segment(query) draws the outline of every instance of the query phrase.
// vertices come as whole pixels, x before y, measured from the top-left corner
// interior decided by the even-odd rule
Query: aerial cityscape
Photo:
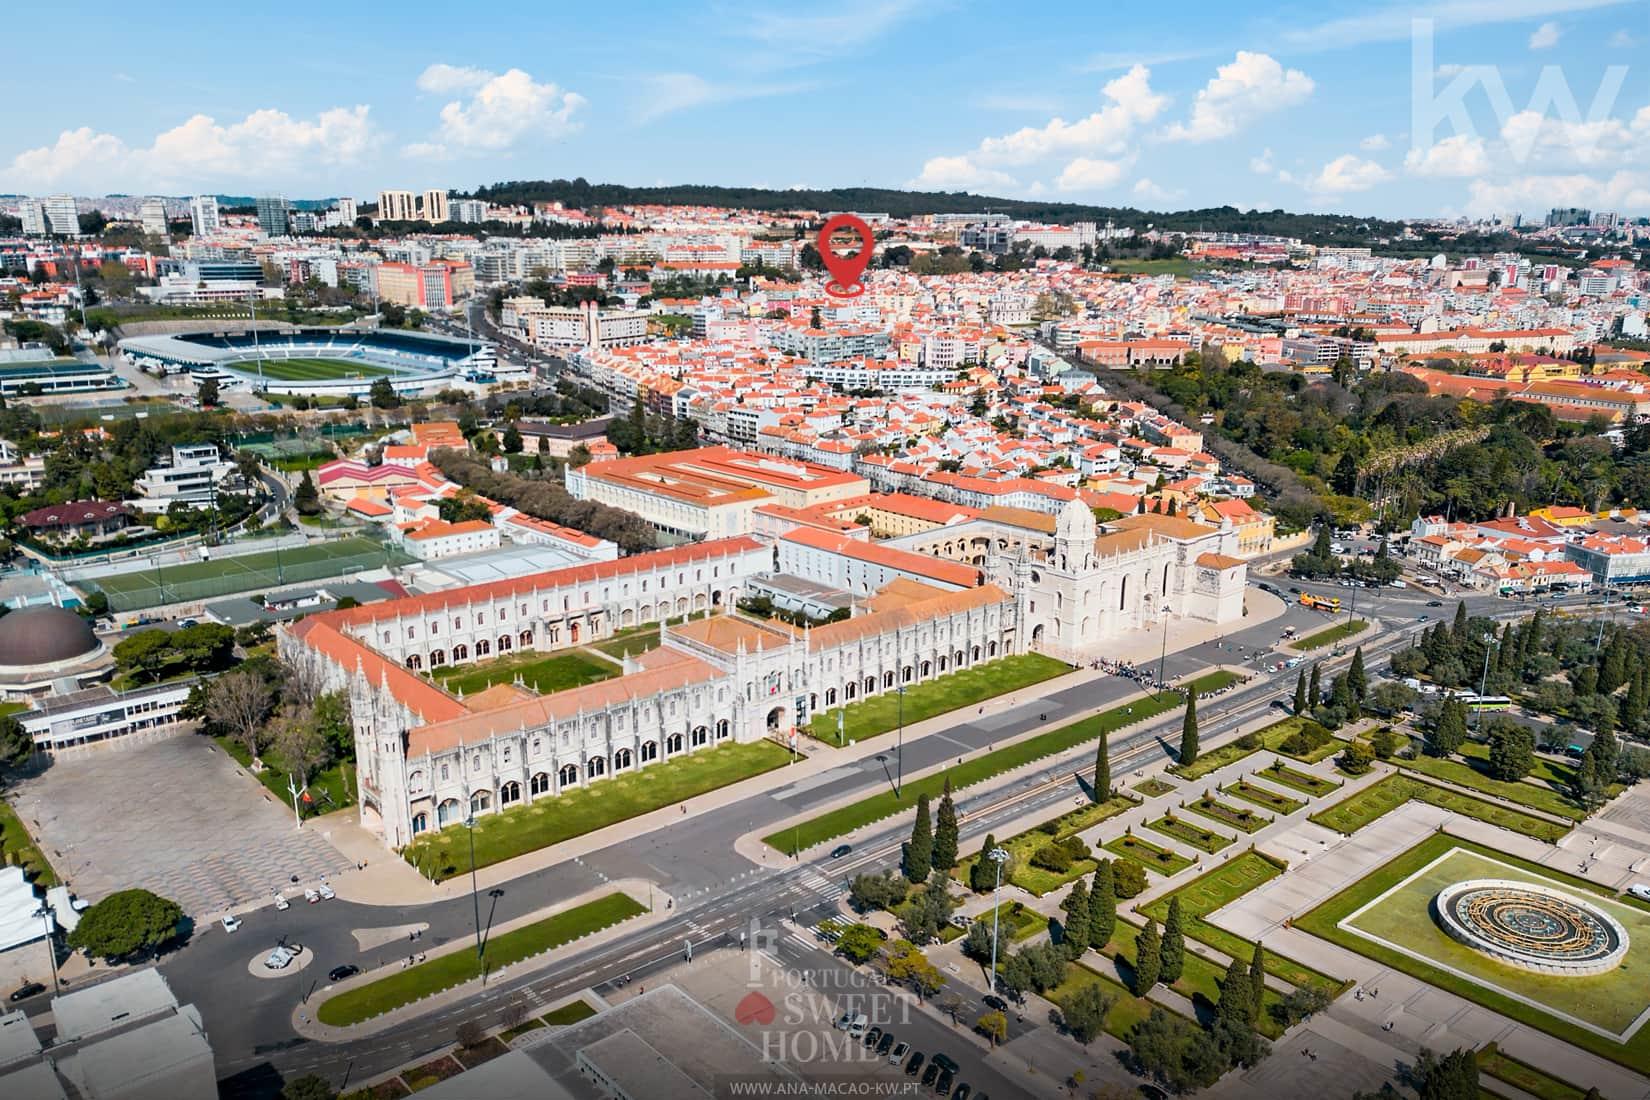
[[[844,0],[832,5],[432,8],[71,7],[79,67],[10,102],[0,140],[0,1100],[625,1100],[850,1095],[975,1100],[1650,1100],[1650,105],[1648,0],[1502,0],[1245,9]],[[17,45],[55,51],[65,12],[8,12]]]

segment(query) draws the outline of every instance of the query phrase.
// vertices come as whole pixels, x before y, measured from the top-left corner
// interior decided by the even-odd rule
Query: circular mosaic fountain
[[[1571,894],[1536,884],[1509,880],[1485,879],[1456,883],[1439,892],[1434,899],[1435,914],[1445,931],[1458,941],[1504,963],[1545,974],[1580,976],[1607,972],[1620,964],[1628,948],[1628,933],[1618,921],[1598,907]]]

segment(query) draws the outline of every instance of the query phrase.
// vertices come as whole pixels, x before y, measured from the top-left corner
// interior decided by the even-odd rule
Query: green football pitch
[[[323,358],[269,358],[261,361],[245,360],[224,364],[225,368],[254,377],[260,374],[265,378],[280,381],[321,381],[353,378],[374,378],[394,374],[390,368],[361,361]]]
[[[84,582],[86,587],[103,591],[116,612],[246,592],[404,563],[413,560],[401,551],[365,538],[347,538],[276,551],[266,551],[206,561],[161,562],[159,567],[137,572],[98,576]]]

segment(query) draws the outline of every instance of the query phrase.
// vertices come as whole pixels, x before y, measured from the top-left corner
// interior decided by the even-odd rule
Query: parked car
[[[909,1076],[917,1076],[922,1069],[924,1063],[925,1057],[922,1052],[916,1052],[911,1055],[905,1067],[904,1072]]]
[[[898,1065],[903,1063],[911,1049],[910,1043],[902,1041],[896,1044],[890,1053],[888,1059],[891,1064]]]
[[[336,982],[343,981],[360,973],[360,968],[352,964],[344,964],[333,968],[328,975],[329,981]]]
[[[954,1072],[947,1068],[942,1068],[933,1088],[939,1096],[944,1097],[950,1093],[954,1078]]]
[[[937,1079],[941,1069],[937,1061],[933,1061],[927,1066],[922,1075],[921,1080],[922,1087],[932,1087]]]
[[[320,893],[313,889],[306,889],[304,892],[304,897],[307,903],[313,904],[318,903],[321,899]]]
[[[1650,901],[1650,884],[1639,883],[1631,886],[1627,889],[1627,893],[1635,898],[1646,901]]]
[[[973,1093],[972,1087],[968,1083],[964,1082],[958,1084],[951,1096],[951,1100],[969,1100]]]
[[[295,953],[284,946],[277,946],[266,958],[263,964],[265,968],[272,970],[283,970],[295,960]]]
[[[290,902],[281,894],[277,894],[275,898],[275,908],[279,911],[284,911],[290,908]]]
[[[847,856],[852,850],[852,846],[847,844],[843,844],[834,848],[830,854],[830,858],[837,859]]]
[[[320,898],[328,900],[332,899],[336,897],[335,891],[327,883],[322,883],[317,890]]]
[[[866,1032],[864,1039],[864,1045],[869,1048],[874,1048],[882,1036],[882,1029],[878,1026],[874,1026]]]
[[[221,919],[221,923],[224,929],[228,933],[233,933],[237,931],[241,925],[241,921],[232,914],[226,914]]]
[[[46,987],[40,982],[27,982],[11,993],[9,997],[10,1002],[15,1003],[45,992]]]
[[[855,1014],[854,1020],[847,1026],[847,1032],[851,1038],[861,1038],[864,1034],[868,1025],[868,1019],[863,1013]]]
[[[982,999],[984,1004],[989,1008],[998,1012],[1007,1012],[1009,1006],[1005,1000],[993,994],[987,994]]]
[[[894,1045],[896,1041],[895,1034],[890,1031],[883,1034],[881,1039],[876,1048],[876,1052],[878,1056],[883,1056],[887,1055]]]

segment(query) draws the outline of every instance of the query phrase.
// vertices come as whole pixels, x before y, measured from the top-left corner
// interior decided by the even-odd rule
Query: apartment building
[[[474,292],[474,271],[469,263],[437,260],[425,264],[387,263],[378,265],[376,275],[379,297],[384,300],[427,310],[448,310]]]
[[[378,206],[377,221],[417,221],[417,199],[413,192],[406,190],[381,190],[378,194]]]
[[[194,507],[209,506],[215,498],[220,486],[236,469],[235,463],[224,460],[215,444],[173,445],[168,462],[148,469],[133,485],[138,495],[133,502],[138,509],[150,513],[163,513],[175,502]]]
[[[421,207],[422,220],[437,224],[450,220],[448,195],[445,189],[429,189],[423,192]]]

